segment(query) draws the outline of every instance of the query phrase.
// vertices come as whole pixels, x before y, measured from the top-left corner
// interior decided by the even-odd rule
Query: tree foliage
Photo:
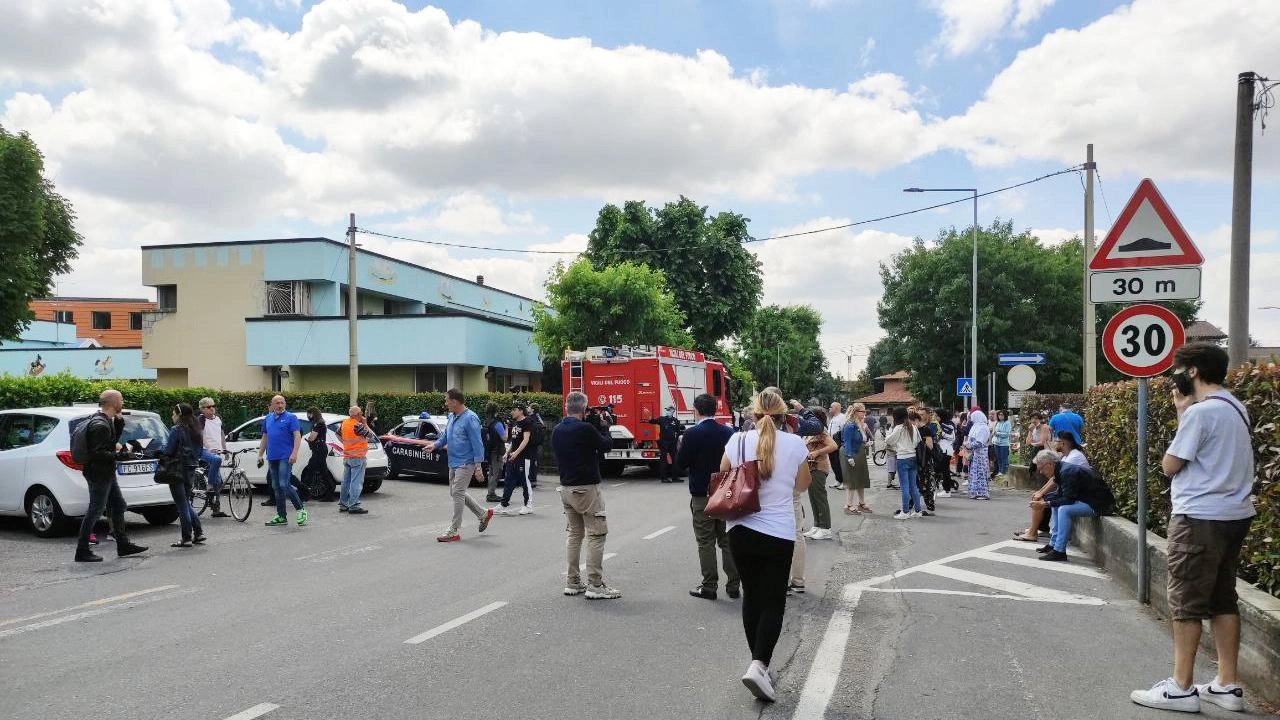
[[[30,299],[50,296],[54,276],[69,272],[82,240],[74,228],[75,215],[70,203],[56,192],[52,183],[43,176],[44,159],[33,140],[25,133],[13,135],[0,126],[0,258],[0,339],[16,339],[34,317],[29,305]]]
[[[709,351],[720,341],[740,331],[759,305],[762,288],[760,262],[742,244],[749,236],[746,218],[738,213],[724,212],[708,217],[707,209],[682,195],[678,201],[668,203],[659,209],[650,208],[642,201],[628,201],[621,208],[611,204],[601,208],[585,254],[597,271],[630,260],[663,271],[667,285],[688,322],[687,328],[697,349]]]
[[[1037,392],[1077,391],[1082,387],[1083,248],[1079,238],[1048,247],[1029,232],[1014,233],[1012,222],[997,221],[978,232],[978,380],[981,404],[986,405],[986,375],[997,371],[997,405],[1004,404],[1004,371],[996,365],[998,352],[1045,352],[1048,364],[1037,368]],[[968,228],[947,228],[930,244],[917,237],[914,245],[880,266],[885,292],[879,307],[880,324],[888,335],[870,351],[868,367],[873,376],[901,369],[912,371],[911,387],[916,396],[954,398],[954,378],[967,376],[970,330],[972,237]],[[1187,322],[1193,319],[1199,303],[1179,302],[1165,304]],[[1099,305],[1097,319],[1099,336],[1106,322],[1122,305]],[[1117,378],[1099,352],[1099,382]]]
[[[597,270],[587,259],[580,259],[567,267],[559,264],[553,269],[546,285],[549,307],[534,306],[534,341],[545,358],[559,358],[565,349],[579,349],[599,345],[668,345],[687,348],[692,342],[685,329],[685,319],[666,287],[663,272],[632,262],[624,262]]]
[[[812,395],[819,373],[825,371],[825,361],[818,340],[822,322],[820,314],[810,306],[787,306],[769,305],[759,309],[738,336],[738,344],[746,363],[757,383],[763,385],[777,384],[787,398],[804,401]]]

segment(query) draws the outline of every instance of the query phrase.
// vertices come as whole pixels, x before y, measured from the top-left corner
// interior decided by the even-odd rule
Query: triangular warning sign
[[[1199,265],[1203,263],[1203,257],[1151,180],[1143,179],[1088,265],[1091,270],[1102,270]]]

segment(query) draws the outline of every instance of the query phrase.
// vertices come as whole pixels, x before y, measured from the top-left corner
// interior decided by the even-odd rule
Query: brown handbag
[[[740,433],[739,438],[741,463],[727,471],[722,471],[712,474],[705,514],[716,519],[727,520],[735,520],[760,511],[760,480],[757,460],[745,461],[745,433]]]

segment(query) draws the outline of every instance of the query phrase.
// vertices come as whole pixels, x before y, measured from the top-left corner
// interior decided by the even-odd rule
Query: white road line
[[[98,616],[116,611],[196,592],[199,588],[190,588],[171,593],[147,597],[104,606],[82,612],[50,618],[31,624],[14,627],[4,630],[0,630],[0,639],[17,635],[66,623]]]
[[[861,589],[850,585],[844,589],[842,606],[834,612],[816,652],[806,680],[793,719],[798,720],[822,720],[838,682],[852,625],[852,617],[861,597]]]
[[[617,553],[606,553],[602,556],[602,560],[607,561],[611,559],[617,555]],[[586,569],[586,564],[581,562],[580,567],[580,571]]]
[[[611,487],[620,487],[626,484],[625,482],[617,482],[619,483],[615,483],[611,484]]]
[[[62,609],[10,620],[0,621],[0,627],[39,619],[77,610],[96,607],[153,593],[176,589],[180,585],[167,585],[123,594],[111,597],[95,600],[78,605]]]
[[[650,540],[660,536],[666,533],[675,529],[675,526],[667,526],[641,538],[644,540]]]
[[[404,641],[405,644],[419,644],[478,618],[484,615],[507,605],[507,601],[497,601],[472,612],[438,626]]]
[[[943,565],[937,565],[923,568],[922,572],[961,582],[988,587],[1010,594],[1052,602],[1087,605],[1106,605],[1105,601],[1098,598],[1074,594],[1023,582]]]
[[[935,589],[897,588],[863,587],[859,589],[864,592],[874,592],[894,594],[926,594],[963,596],[996,599],[1005,599],[1028,602],[1049,602],[1062,604],[1061,600],[1035,598],[1011,595],[983,593],[968,591]]]
[[[252,720],[267,714],[281,707],[271,703],[261,703],[229,717],[224,720]]]
[[[1084,576],[1099,579],[1105,577],[1101,572],[1093,568],[1061,562],[1049,562],[1005,553],[991,552],[980,552],[971,557],[1034,568]]]

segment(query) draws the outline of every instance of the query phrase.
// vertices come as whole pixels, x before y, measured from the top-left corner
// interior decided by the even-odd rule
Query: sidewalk
[[[1131,704],[1129,692],[1170,676],[1172,645],[1166,625],[1132,599],[1130,592],[1072,547],[1069,563],[1040,562],[1034,544],[1012,541],[1012,531],[1027,524],[1027,492],[995,490],[991,501],[973,501],[963,496],[937,499],[938,516],[897,522],[891,518],[899,492],[883,489],[884,471],[877,468],[869,501],[876,514],[859,517],[840,516],[836,522],[846,556],[833,575],[821,611],[793,621],[806,632],[806,641],[783,671],[783,703],[764,714],[775,718],[1167,718],[1175,715]],[[1204,703],[1200,714],[1209,717],[1266,717],[1250,696],[1251,713],[1238,714]],[[1207,683],[1216,672],[1202,654],[1195,678]]]

